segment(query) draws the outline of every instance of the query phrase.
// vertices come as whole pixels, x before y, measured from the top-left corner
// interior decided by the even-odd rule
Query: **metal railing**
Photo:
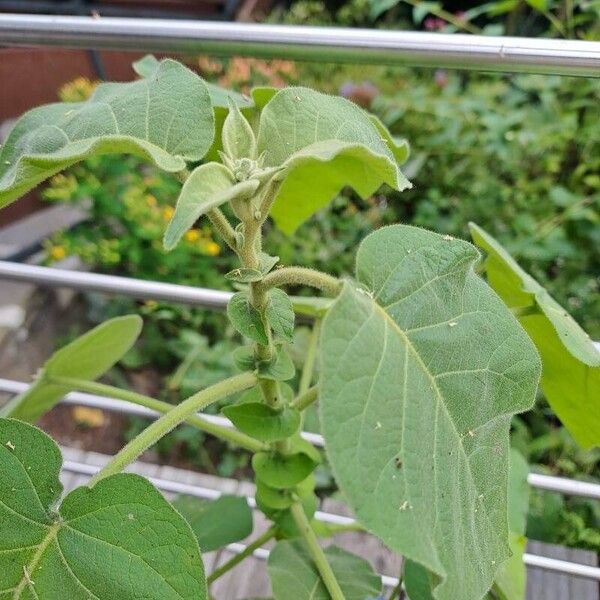
[[[188,53],[207,52],[222,55],[248,55],[260,57],[336,62],[347,61],[356,63],[403,64],[418,66],[461,68],[473,70],[534,73],[600,77],[600,43],[579,41],[381,30],[210,22],[185,20],[140,19],[4,14],[0,18],[0,44],[16,46],[39,45],[64,47]]]

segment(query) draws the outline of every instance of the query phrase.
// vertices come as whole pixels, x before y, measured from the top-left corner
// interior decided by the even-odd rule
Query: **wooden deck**
[[[574,577],[554,574],[531,568],[528,573],[527,600],[600,600],[600,588],[597,582]],[[240,600],[246,598],[268,598],[271,592],[264,561],[254,558],[247,560],[217,581],[211,588],[212,596],[217,600]],[[254,486],[247,482],[241,482],[138,461],[128,470],[147,476],[215,489],[227,494],[254,495]],[[368,559],[379,573],[397,577],[401,566],[401,559],[388,551],[382,543],[372,536],[354,532],[336,536],[336,544]],[[529,552],[595,566],[599,564],[598,557],[595,553],[538,543],[530,543]],[[64,459],[101,467],[108,459],[105,455],[68,448],[63,448]],[[233,556],[226,550],[203,555],[207,574]],[[62,479],[66,492],[85,483],[87,476],[63,472]],[[321,508],[328,512],[348,515],[349,511],[343,504],[327,499]],[[264,531],[268,522],[256,511],[252,539]],[[165,493],[166,498],[172,498],[173,494]]]

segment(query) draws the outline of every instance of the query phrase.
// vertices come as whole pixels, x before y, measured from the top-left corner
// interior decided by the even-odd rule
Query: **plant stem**
[[[396,598],[400,599],[401,598],[402,588],[402,574],[399,578],[398,584],[394,587],[389,596],[388,600],[395,600]]]
[[[318,398],[318,387],[315,385],[307,390],[305,393],[298,395],[292,404],[291,407],[299,411],[303,411],[316,401]]]
[[[296,501],[291,507],[291,513],[298,528],[307,544],[308,548],[322,580],[331,596],[332,600],[345,600],[344,595],[321,547],[300,502]]]
[[[248,388],[255,384],[257,380],[256,374],[248,372],[227,379],[201,391],[191,396],[180,404],[175,406],[168,412],[150,425],[116,454],[108,464],[92,478],[89,485],[92,486],[100,480],[110,475],[120,472],[146,450],[177,426],[192,416],[201,409],[225,397]]]
[[[325,273],[309,268],[293,266],[294,267],[286,267],[273,271],[266,275],[259,285],[266,290],[275,287],[279,287],[287,285],[304,285],[319,289],[329,296],[335,296],[339,293],[342,283],[339,279]]]
[[[214,228],[220,235],[230,249],[237,253],[238,251],[234,229],[233,228],[222,211],[218,208],[214,208],[205,213]]]
[[[321,319],[317,319],[314,324],[311,333],[309,344],[307,351],[304,365],[299,386],[299,395],[302,395],[307,392],[312,382],[321,327]]]
[[[244,551],[234,556],[220,567],[214,570],[207,578],[207,582],[209,585],[236,566],[246,558],[250,556],[254,551],[273,538],[276,533],[276,528],[274,527],[268,530],[254,541],[247,546]]]
[[[125,390],[112,386],[91,381],[60,377],[49,377],[54,383],[67,385],[72,388],[88,393],[111,397],[130,402],[144,407],[162,414],[166,414],[173,409],[174,405],[153,398],[130,390]],[[268,449],[267,445],[241,432],[209,422],[196,414],[185,420],[186,423],[214,436],[253,452],[259,452]]]

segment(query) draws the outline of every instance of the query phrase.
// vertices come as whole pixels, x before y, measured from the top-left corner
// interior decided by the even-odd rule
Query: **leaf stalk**
[[[257,378],[255,373],[247,372],[235,376],[218,383],[195,394],[173,408],[149,426],[119,451],[105,467],[98,472],[90,481],[89,485],[92,486],[102,479],[119,472],[139,457],[142,453],[180,424],[205,407],[227,396],[247,389],[256,383]]]

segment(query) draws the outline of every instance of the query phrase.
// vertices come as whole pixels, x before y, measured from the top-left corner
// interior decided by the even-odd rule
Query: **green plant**
[[[526,465],[514,456],[509,470],[509,429],[512,416],[533,406],[541,365],[538,352],[517,317],[540,348],[546,344],[527,319],[550,321],[552,345],[574,356],[575,368],[597,373],[597,354],[581,330],[561,312],[547,316],[555,306],[534,281],[522,274],[490,237],[475,229],[475,241],[490,251],[485,273],[504,302],[476,272],[479,252],[467,242],[406,225],[387,226],[365,238],[357,251],[355,277],[343,280],[303,266],[284,266],[262,246],[262,227],[270,215],[278,227],[289,234],[348,184],[365,198],[384,183],[400,191],[410,186],[399,166],[409,155],[406,143],[396,143],[381,122],[348,101],[299,87],[253,90],[252,103],[229,97],[174,61],[146,58],[136,66],[144,78],[134,83],[100,85],[87,103],[50,105],[28,112],[16,125],[0,155],[0,205],[4,205],[67,166],[99,153],[126,152],[140,155],[184,182],[163,239],[169,250],[205,215],[240,263],[224,276],[239,286],[226,311],[233,327],[251,343],[232,352],[240,373],[196,391],[176,407],[147,396],[93,381],[128,352],[142,324],[136,315],[109,320],[60,350],[41,368],[31,389],[7,404],[0,414],[0,535],[2,597],[89,598],[207,598],[207,585],[240,562],[238,556],[205,578],[198,543],[214,549],[248,534],[248,506],[236,500],[215,508],[179,500],[176,512],[145,479],[120,471],[182,422],[252,451],[257,504],[273,524],[242,556],[273,537],[278,540],[267,564],[275,598],[308,598],[312,592],[337,600],[379,595],[382,583],[367,562],[337,548],[322,549],[316,536],[335,533],[315,524],[314,472],[322,457],[299,433],[305,410],[319,401],[319,417],[335,479],[361,525],[408,559],[404,576],[412,600],[432,596],[440,600],[522,597]],[[109,395],[159,411],[163,415],[136,436],[86,485],[70,493],[58,506],[60,454],[52,439],[29,424],[72,389]],[[293,340],[297,313],[315,321],[297,389],[290,387],[296,371],[285,344]],[[242,392],[224,411],[235,425],[233,431],[206,421],[197,411]],[[293,298],[282,289],[299,285],[319,290],[327,298]],[[581,402],[578,414],[568,414],[575,435],[589,418]],[[584,444],[596,444],[600,437],[596,423],[588,436],[579,434]],[[228,203],[236,224],[220,208]],[[544,369],[554,367],[543,352]],[[316,359],[319,363],[318,384],[314,384]]]

